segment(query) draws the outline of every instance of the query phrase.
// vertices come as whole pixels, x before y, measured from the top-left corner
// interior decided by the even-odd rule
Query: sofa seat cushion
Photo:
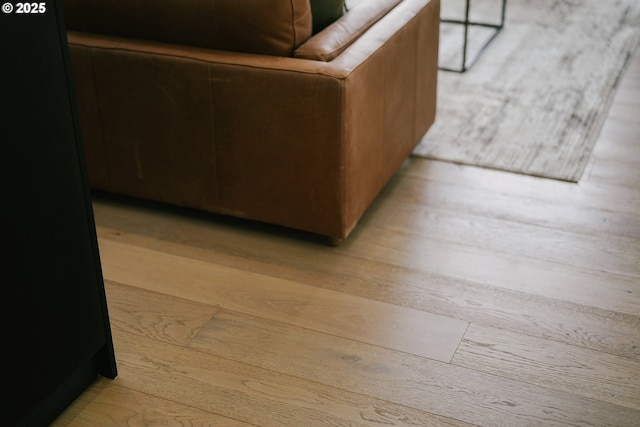
[[[403,0],[361,0],[340,18],[325,29],[312,37],[295,50],[293,57],[323,61],[331,61],[346,49],[366,31]]]
[[[312,18],[309,0],[112,0],[62,0],[68,30],[150,40],[205,48],[279,56],[291,56],[294,50],[312,35]]]

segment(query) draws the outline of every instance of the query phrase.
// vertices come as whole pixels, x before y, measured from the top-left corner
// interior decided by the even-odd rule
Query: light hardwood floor
[[[304,234],[217,216],[96,195],[94,206],[119,373],[117,380],[100,379],[57,420],[55,426],[350,426],[531,425],[640,426],[640,55],[636,54],[624,77],[583,180],[574,184],[420,159],[410,159],[369,210],[352,236],[337,248]]]

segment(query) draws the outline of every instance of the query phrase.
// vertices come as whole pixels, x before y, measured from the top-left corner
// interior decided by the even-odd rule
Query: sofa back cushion
[[[309,0],[104,0],[62,0],[68,30],[127,37],[222,50],[282,56],[291,56],[294,49],[308,39],[312,32],[312,18]]]

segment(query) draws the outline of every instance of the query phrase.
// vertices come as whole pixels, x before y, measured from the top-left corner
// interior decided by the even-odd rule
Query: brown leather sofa
[[[71,59],[90,182],[96,189],[270,223],[324,235],[336,243],[347,237],[367,208],[431,126],[435,117],[440,0],[361,0],[335,22],[314,35],[308,0],[136,0],[64,0]]]

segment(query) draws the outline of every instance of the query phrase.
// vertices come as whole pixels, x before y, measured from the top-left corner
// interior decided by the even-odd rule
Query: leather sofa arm
[[[367,0],[359,3],[339,19],[319,33],[309,39],[294,51],[294,57],[308,59],[323,61],[331,61],[353,43],[360,36],[398,4],[402,0]]]

